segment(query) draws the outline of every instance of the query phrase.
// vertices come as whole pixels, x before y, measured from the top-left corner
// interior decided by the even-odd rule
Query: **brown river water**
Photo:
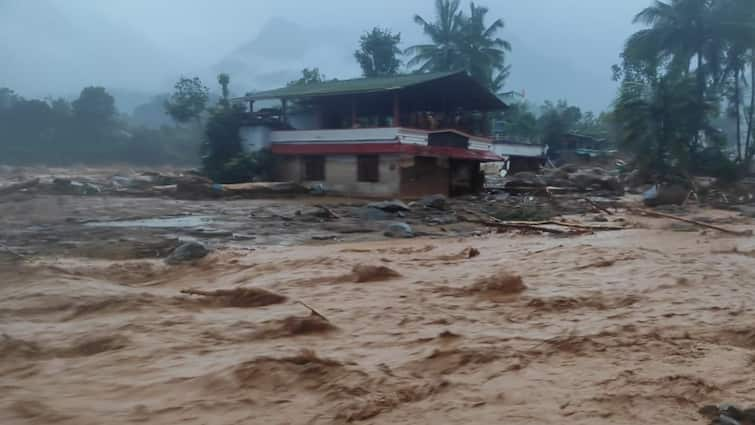
[[[505,234],[463,238],[338,243],[318,246],[261,246],[253,250],[218,249],[194,266],[169,267],[156,260],[112,261],[52,256],[0,267],[0,424],[324,424],[353,422],[371,424],[682,424],[707,423],[696,412],[701,405],[726,403],[755,404],[755,239],[704,231],[673,231],[666,220],[647,219],[636,229],[565,238]],[[183,289],[216,290],[239,288],[261,288],[287,298],[266,302],[182,294]],[[299,300],[318,311],[329,323],[313,316]]]

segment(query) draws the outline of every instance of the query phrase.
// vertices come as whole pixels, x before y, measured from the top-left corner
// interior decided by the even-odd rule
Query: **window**
[[[357,173],[359,182],[379,182],[379,155],[361,155],[357,157]]]
[[[304,180],[309,181],[321,181],[325,180],[325,156],[309,156],[304,158]]]

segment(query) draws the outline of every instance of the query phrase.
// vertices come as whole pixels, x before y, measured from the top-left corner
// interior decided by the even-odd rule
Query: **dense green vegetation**
[[[615,76],[621,83],[620,94],[616,102],[615,118],[619,129],[619,143],[635,154],[639,167],[661,174],[693,172],[702,168],[714,168],[729,176],[734,165],[723,152],[727,145],[735,147],[736,155],[734,160],[741,173],[750,168],[755,151],[753,130],[755,107],[755,3],[751,0],[671,0],[657,1],[636,15],[635,22],[647,26],[629,38],[622,54],[622,64],[614,67]],[[722,117],[736,121],[734,134],[728,136],[716,124]],[[707,164],[714,157],[717,164]],[[750,94],[744,93],[747,86]]]
[[[382,29],[375,27],[369,32],[361,36],[360,41],[360,48],[354,54],[356,59],[359,63],[365,77],[376,77],[394,75],[398,73],[401,62],[399,58],[401,51],[398,46],[401,41],[401,34],[393,34],[388,30]]]
[[[166,127],[155,129],[131,125],[126,118],[117,113],[114,99],[103,87],[87,87],[82,90],[80,96],[72,102],[62,99],[26,99],[16,94],[12,90],[0,88],[0,158],[4,164],[38,164],[63,165],[79,163],[116,163],[120,162],[149,165],[166,164],[191,164],[197,161],[196,130],[182,127]]]

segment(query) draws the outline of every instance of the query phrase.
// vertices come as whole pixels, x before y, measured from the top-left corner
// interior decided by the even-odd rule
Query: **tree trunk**
[[[744,161],[742,149],[741,128],[741,94],[740,79],[741,67],[737,66],[735,70],[735,99],[736,123],[737,157],[740,161]]]
[[[755,118],[755,53],[754,51],[750,66],[751,75],[750,80],[751,93],[749,117],[748,118],[748,127],[745,142],[746,142],[745,153],[745,163],[746,171],[749,172],[754,151],[753,146],[753,126]]]

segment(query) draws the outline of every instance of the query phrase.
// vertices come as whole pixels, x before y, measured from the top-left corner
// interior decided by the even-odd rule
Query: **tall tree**
[[[398,46],[401,41],[401,34],[393,34],[389,30],[376,27],[369,32],[362,35],[360,39],[360,49],[354,53],[356,59],[359,63],[365,77],[374,77],[392,75],[397,73],[401,64],[399,57],[401,51]]]
[[[225,73],[220,73],[217,78],[218,82],[221,86],[222,94],[221,102],[226,108],[229,104],[229,92],[230,76]]]
[[[464,69],[464,64],[459,49],[459,41],[463,24],[463,15],[460,9],[460,0],[435,0],[436,15],[434,22],[415,14],[414,21],[422,27],[423,31],[430,39],[431,43],[412,46],[406,50],[406,54],[413,56],[408,63],[409,67],[419,66],[419,72],[440,72]]]
[[[420,16],[415,16],[415,22],[421,26],[424,32],[430,39],[431,43],[413,46],[405,52],[412,56],[408,66],[418,66],[420,72],[438,71],[443,72],[464,70],[483,84],[495,91],[500,91],[509,73],[509,67],[505,62],[505,54],[512,49],[510,43],[498,37],[498,33],[504,28],[504,20],[495,19],[489,26],[486,22],[489,9],[471,2],[468,16],[460,10],[460,0],[436,0],[436,21],[428,21]]]
[[[316,67],[312,68],[306,68],[301,71],[301,76],[299,79],[288,82],[287,86],[305,85],[315,83],[320,83],[326,80],[325,75],[320,72],[319,68]]]
[[[103,126],[112,122],[116,115],[115,99],[102,87],[85,87],[82,91],[78,99],[72,103],[73,116],[82,121],[94,125]]]
[[[510,71],[505,62],[505,53],[511,51],[510,43],[496,36],[505,26],[503,19],[496,19],[488,26],[485,21],[488,13],[488,8],[471,3],[469,17],[462,20],[462,40],[460,50],[465,62],[465,68],[472,76],[482,83],[499,91],[503,88],[504,81]]]
[[[209,90],[198,77],[191,78],[181,77],[174,87],[174,91],[164,105],[166,112],[178,123],[187,123],[191,121],[199,122],[201,115],[205,110],[209,97]]]

